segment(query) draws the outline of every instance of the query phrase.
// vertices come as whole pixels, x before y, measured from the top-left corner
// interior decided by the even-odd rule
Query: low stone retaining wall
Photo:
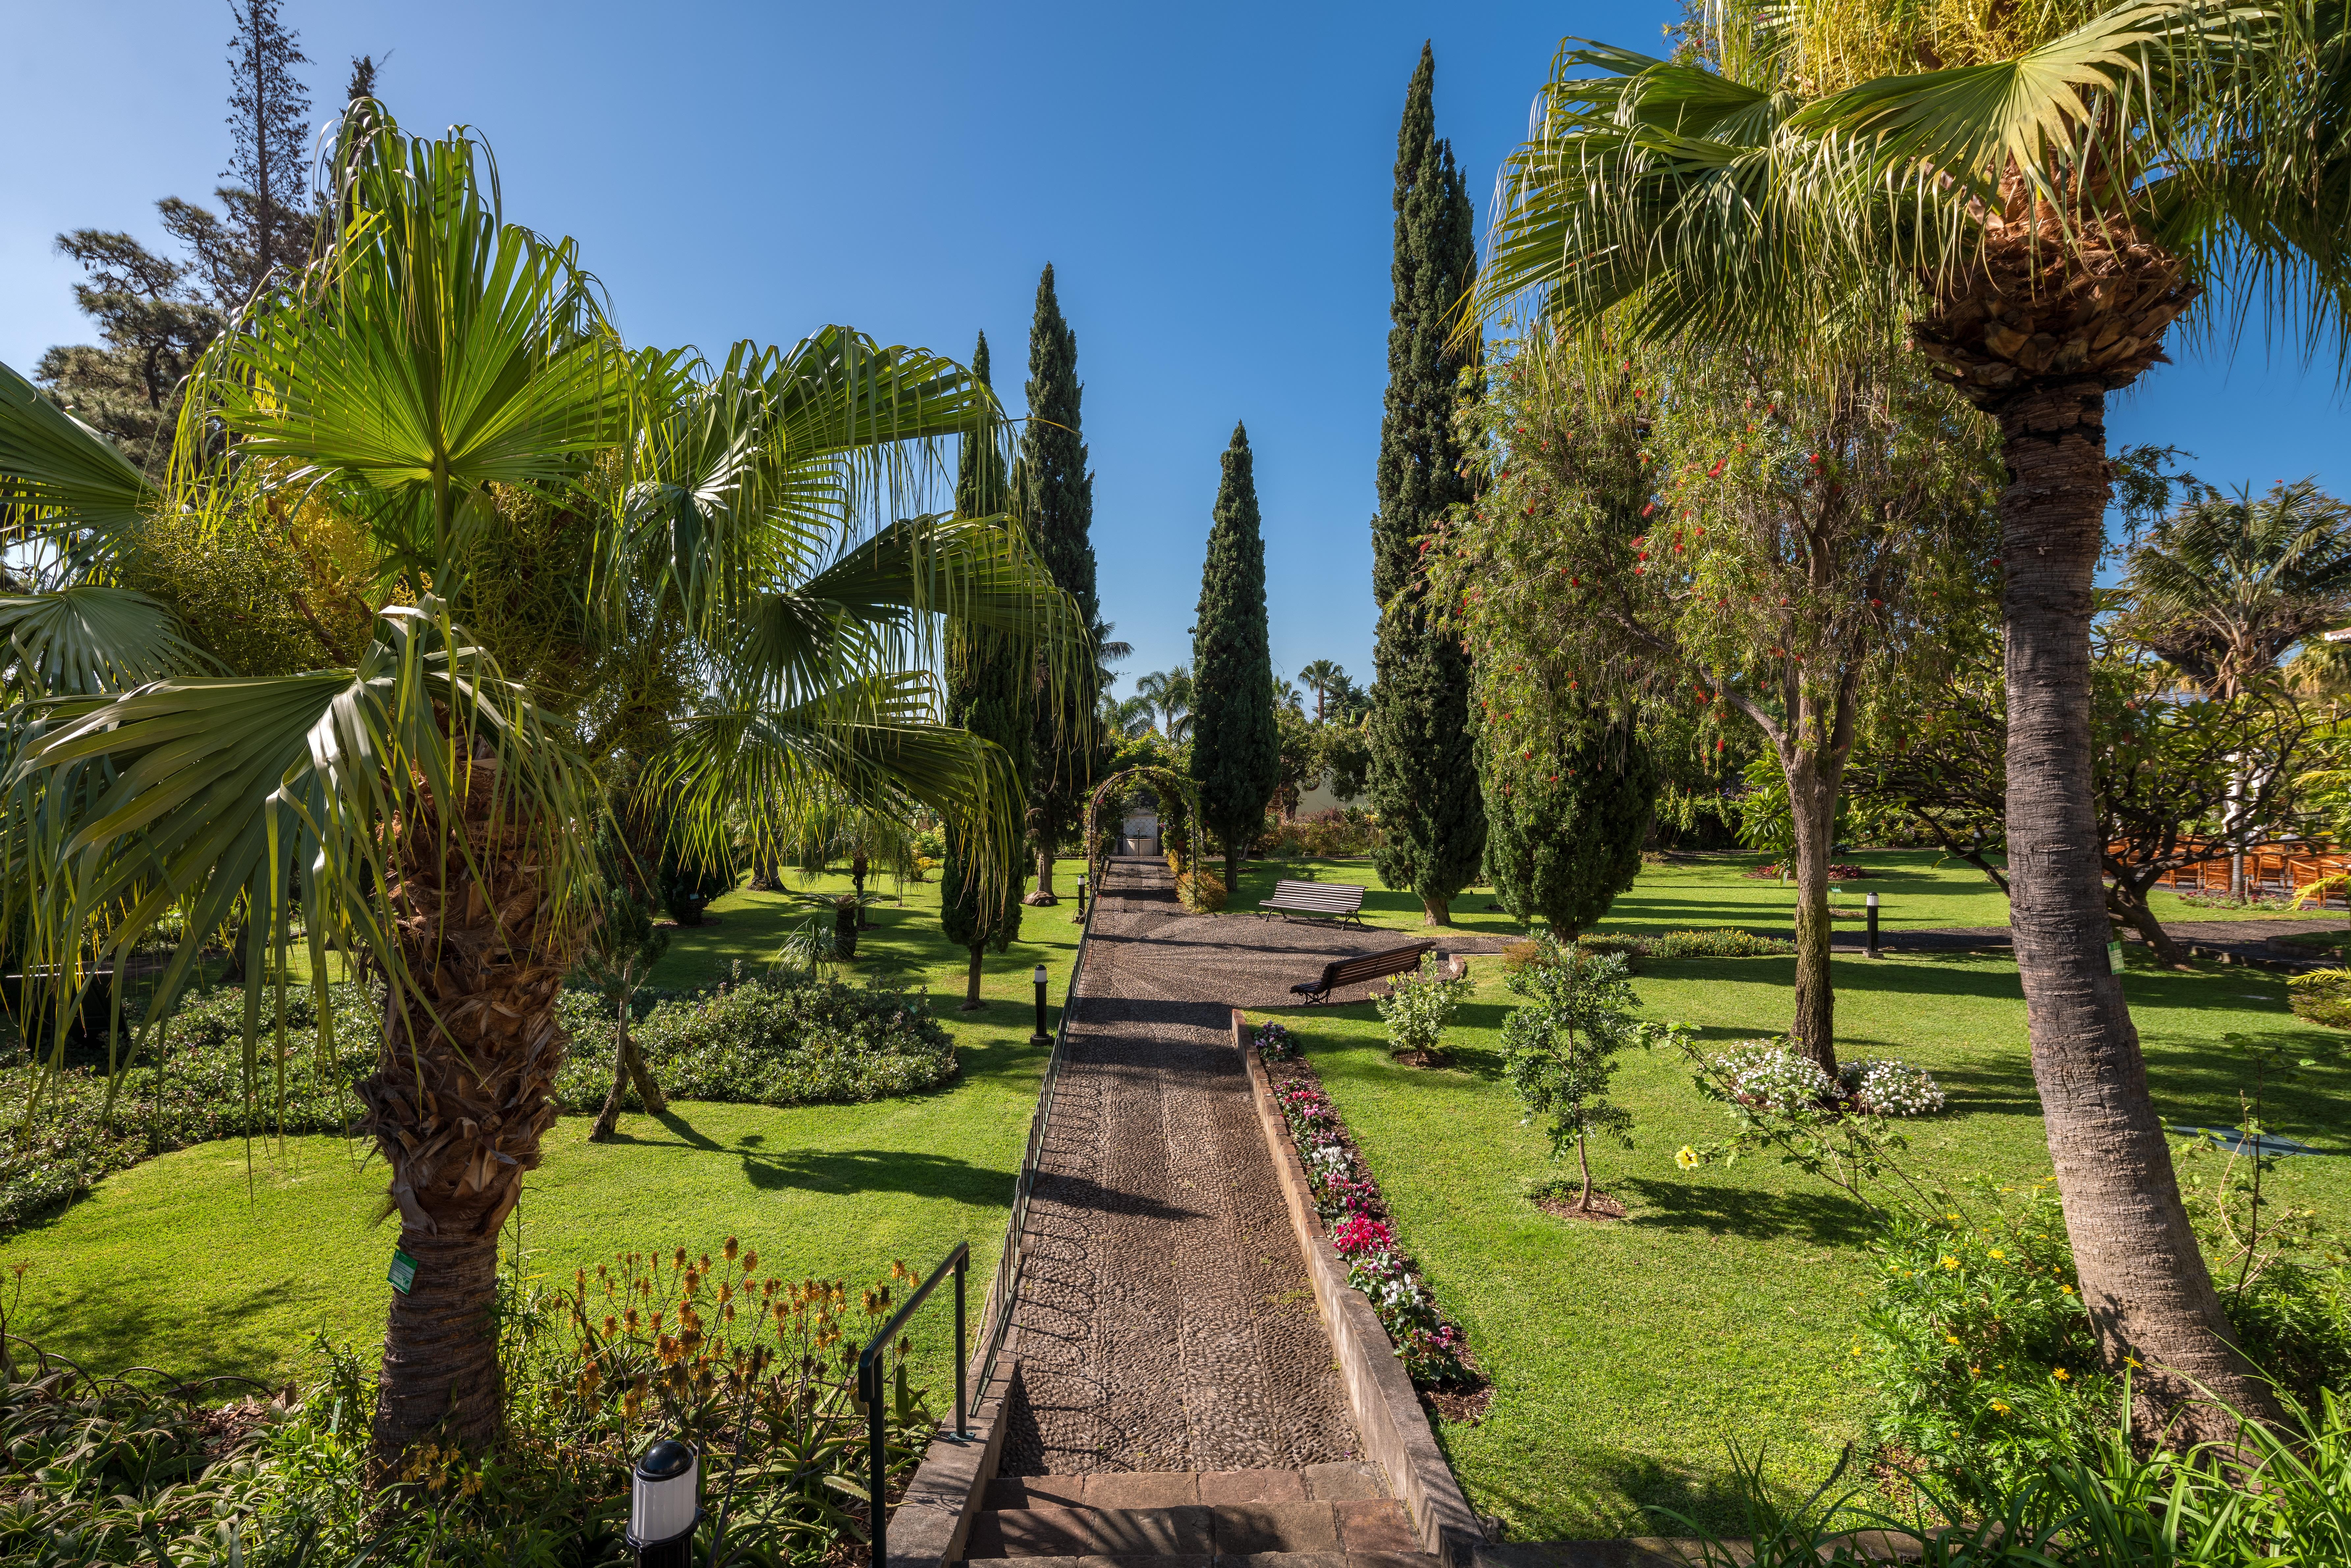
[[[1231,1014],[1233,1042],[1245,1066],[1273,1166],[1305,1260],[1322,1316],[1342,1373],[1364,1455],[1383,1466],[1392,1494],[1402,1500],[1425,1551],[1441,1557],[1449,1568],[1474,1568],[1487,1544],[1485,1534],[1434,1437],[1422,1406],[1369,1301],[1350,1284],[1316,1213],[1287,1123],[1273,1099],[1270,1082],[1248,1037],[1246,1016],[1236,1009]]]
[[[988,1381],[977,1390],[968,1422],[969,1437],[957,1438],[951,1420],[942,1423],[901,1500],[889,1515],[886,1544],[889,1568],[935,1568],[962,1560],[971,1528],[999,1463],[1008,1424],[1006,1414],[1020,1380],[1020,1363],[1009,1351],[999,1353]]]

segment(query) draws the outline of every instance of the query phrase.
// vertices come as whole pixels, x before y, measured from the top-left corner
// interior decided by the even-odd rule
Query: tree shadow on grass
[[[1876,1234],[1878,1227],[1868,1210],[1847,1197],[1826,1192],[1802,1191],[1782,1193],[1633,1176],[1615,1184],[1637,1197],[1638,1204],[1625,1223],[1635,1228],[1698,1231],[1763,1240],[1795,1239],[1826,1248],[1857,1247]]]
[[[651,1119],[664,1129],[664,1135],[646,1133],[639,1117],[625,1118],[611,1143],[648,1149],[673,1149],[685,1155],[710,1155],[737,1160],[749,1186],[762,1191],[790,1189],[841,1195],[869,1192],[891,1192],[917,1197],[943,1197],[977,1203],[1008,1202],[1014,1173],[977,1165],[951,1155],[878,1148],[835,1150],[769,1150],[763,1134],[751,1134],[724,1143],[701,1131],[674,1108]]]
[[[22,1328],[12,1319],[11,1333],[31,1331],[28,1338],[96,1373],[114,1373],[135,1364],[152,1366],[176,1379],[193,1380],[221,1376],[263,1376],[287,1348],[275,1336],[279,1325],[269,1315],[291,1300],[315,1293],[322,1309],[342,1298],[343,1292],[326,1282],[290,1273],[276,1281],[253,1286],[230,1298],[191,1302],[183,1299],[157,1300],[136,1290],[85,1291],[50,1311],[27,1310]],[[246,1391],[224,1386],[221,1397]]]
[[[1728,1464],[1708,1467],[1667,1461],[1651,1454],[1625,1448],[1578,1446],[1569,1472],[1575,1478],[1563,1497],[1559,1488],[1547,1486],[1539,1490],[1489,1485],[1480,1489],[1479,1503],[1514,1519],[1538,1520],[1570,1510],[1585,1519],[1608,1520],[1628,1536],[1687,1537],[1694,1527],[1728,1538],[1744,1534],[1748,1523],[1740,1478]],[[1562,1563],[1613,1561],[1587,1549],[1554,1558]]]

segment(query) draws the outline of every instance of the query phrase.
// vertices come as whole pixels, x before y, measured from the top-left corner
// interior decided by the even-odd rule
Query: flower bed
[[[1416,1386],[1459,1389],[1481,1382],[1460,1329],[1443,1314],[1395,1234],[1394,1222],[1341,1117],[1284,1024],[1270,1022],[1257,1026],[1251,1036],[1299,1154],[1311,1198],[1329,1232],[1334,1251],[1347,1264],[1349,1283],[1365,1295]]]
[[[1855,864],[1833,862],[1827,867],[1832,882],[1840,882],[1861,879],[1875,874],[1867,868]],[[1766,879],[1778,878],[1783,874],[1782,867],[1776,863],[1767,863],[1752,868],[1742,874],[1749,879]]]

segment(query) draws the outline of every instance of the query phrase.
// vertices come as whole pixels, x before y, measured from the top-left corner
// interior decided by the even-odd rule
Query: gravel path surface
[[[1288,1004],[1287,985],[1311,977],[1330,957],[1395,946],[1398,935],[1184,912],[1163,862],[1122,859],[1109,865],[1071,1019],[1068,1054],[1029,1212],[1031,1256],[1014,1320],[1013,1349],[1022,1357],[1027,1409],[1014,1412],[1004,1473],[1032,1475],[1118,1470],[1201,1471],[1301,1467],[1356,1458],[1358,1441],[1229,1031],[1229,1008]]]

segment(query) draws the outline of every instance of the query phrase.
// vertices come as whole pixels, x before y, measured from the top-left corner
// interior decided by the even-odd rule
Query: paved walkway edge
[[[1278,1181],[1311,1280],[1317,1304],[1338,1361],[1365,1456],[1383,1466],[1393,1495],[1402,1500],[1425,1551],[1442,1558],[1447,1568],[1475,1568],[1487,1539],[1429,1426],[1425,1411],[1368,1300],[1348,1283],[1310,1198],[1301,1164],[1261,1063],[1249,1043],[1245,1013],[1231,1011],[1232,1040],[1243,1061]]]
[[[1009,1423],[1005,1416],[1021,1375],[1018,1356],[999,1351],[992,1377],[970,1414],[968,1437],[957,1438],[951,1420],[941,1424],[901,1500],[888,1515],[887,1568],[940,1568],[962,1559],[973,1522],[981,1509],[987,1484],[996,1476]]]

